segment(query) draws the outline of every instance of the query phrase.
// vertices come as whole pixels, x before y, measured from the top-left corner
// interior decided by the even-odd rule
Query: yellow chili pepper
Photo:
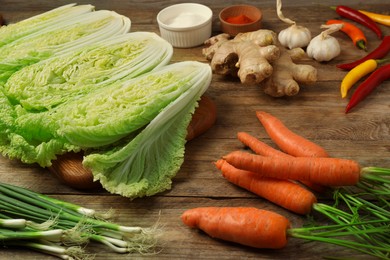
[[[348,72],[341,82],[341,86],[340,89],[342,98],[346,98],[348,90],[358,81],[363,77],[373,71],[377,68],[378,63],[375,59],[370,59],[360,64]]]
[[[380,23],[387,26],[390,26],[390,15],[387,15],[376,13],[360,10],[359,11],[359,12],[364,14],[370,18],[375,22]]]

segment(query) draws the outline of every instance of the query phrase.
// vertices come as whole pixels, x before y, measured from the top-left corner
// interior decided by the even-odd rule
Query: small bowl
[[[254,6],[248,5],[234,5],[225,8],[220,12],[219,17],[222,32],[226,33],[233,36],[237,35],[238,33],[242,33],[259,30],[261,28],[262,14],[261,10]],[[227,20],[232,17],[237,17],[243,15],[251,20],[251,22],[245,23],[236,23],[228,22]]]
[[[157,20],[159,27],[161,37],[171,43],[173,47],[184,48],[196,47],[204,43],[204,41],[211,37],[212,29],[212,10],[207,6],[195,3],[183,3],[181,4],[177,4],[167,7],[159,12],[157,16]]]

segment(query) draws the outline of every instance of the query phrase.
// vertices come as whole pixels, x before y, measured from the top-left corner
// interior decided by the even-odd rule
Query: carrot
[[[187,210],[182,214],[181,218],[184,224],[193,228],[199,228],[211,237],[233,242],[248,246],[259,248],[265,248],[278,249],[287,246],[287,231],[290,226],[289,220],[283,216],[273,212],[251,207],[200,207]]]
[[[304,215],[309,214],[312,208],[313,204],[317,202],[315,195],[311,192],[298,184],[288,180],[277,179],[259,176],[258,174],[249,171],[237,169],[233,166],[224,160],[220,159],[215,164],[218,169],[222,171],[222,176],[230,182],[247,190],[278,205],[295,213]]]
[[[289,129],[277,118],[265,112],[261,111],[257,111],[256,115],[259,120],[272,140],[278,145],[281,150],[293,156],[310,157],[328,157],[328,154],[325,149],[311,141],[293,132]]]
[[[256,172],[263,176],[275,178],[309,181],[327,186],[334,186],[355,185],[359,182],[361,166],[356,161],[338,158],[326,158],[304,157],[294,157],[290,158],[284,157],[266,157],[241,151],[234,151],[223,157],[227,162],[240,169]]]
[[[255,137],[247,133],[243,132],[238,132],[237,136],[239,140],[257,154],[265,156],[278,156],[283,158],[284,157],[289,157],[291,158],[292,156],[274,148],[261,141]],[[305,181],[301,180],[300,182],[311,189],[317,192],[324,192],[328,189],[325,186],[310,182],[311,181]]]
[[[290,237],[312,241],[333,244],[381,258],[387,258],[389,250],[385,235],[388,230],[387,224],[390,220],[379,219],[367,220],[356,218],[355,214],[350,215],[336,208],[325,214],[334,218],[346,218],[348,223],[339,220],[333,225],[315,226],[292,228],[289,220],[280,214],[271,211],[249,207],[199,207],[186,210],[181,216],[181,219],[184,224],[192,228],[197,228],[203,231],[211,237],[257,248],[281,249],[286,246]],[[365,239],[372,236],[379,237],[378,243],[373,239]],[[321,204],[322,207],[329,208],[329,205]],[[379,226],[376,224],[380,221],[384,224]],[[353,217],[353,221],[348,219]]]
[[[265,156],[291,156],[279,150],[275,149],[272,147],[261,141],[255,137],[245,132],[238,132],[237,135],[238,140],[242,142],[244,145],[248,147],[257,154]]]
[[[323,185],[309,181],[301,180],[299,182],[303,184],[303,185],[316,192],[320,193],[324,193],[324,192],[329,190],[329,187],[327,187]]]

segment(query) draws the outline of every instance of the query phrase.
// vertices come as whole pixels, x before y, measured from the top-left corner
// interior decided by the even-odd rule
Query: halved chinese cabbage
[[[42,166],[49,166],[56,155],[72,151],[84,150],[87,155],[84,160],[85,167],[91,169],[94,176],[108,191],[132,198],[151,195],[169,188],[171,184],[171,178],[176,175],[184,159],[184,146],[186,141],[187,127],[200,98],[209,86],[212,73],[208,64],[191,61],[167,65],[131,79],[121,80],[110,82],[79,97],[63,103],[47,111],[41,112],[30,112],[17,105],[13,113],[16,118],[11,128],[7,129],[8,144],[1,146],[2,152],[10,157],[17,158],[27,163],[38,163]]]
[[[56,26],[52,26],[46,30],[38,31],[24,36],[0,47],[0,85],[4,84],[11,75],[22,68],[27,66],[49,58],[56,55],[60,55],[66,53],[79,49],[94,43],[111,37],[120,34],[125,34],[130,30],[131,22],[129,18],[111,11],[105,10],[98,10],[100,11],[88,12],[70,19],[66,19],[58,22]]]
[[[26,67],[13,74],[8,80],[4,86],[4,90],[9,99],[15,104],[20,104],[25,110],[34,111],[48,110],[60,104],[82,96],[94,90],[118,80],[127,80],[164,65],[168,64],[173,54],[173,49],[170,44],[154,33],[144,32],[134,32],[121,35],[115,36],[82,49],[56,56],[35,64]]]
[[[42,33],[48,30],[53,30],[53,27],[58,28],[63,22],[67,20],[71,20],[80,15],[84,14],[88,12],[94,11],[94,6],[90,5],[82,5],[76,6],[76,4],[68,4],[34,16],[17,22],[6,25],[0,27],[0,47],[25,36],[37,32]]]
[[[183,62],[170,65],[158,72],[162,77],[166,77],[171,81],[171,85],[161,86],[164,94],[155,96],[155,100],[147,94],[151,106],[157,102],[167,104],[144,128],[140,129],[136,135],[123,143],[118,143],[115,147],[98,152],[93,152],[85,157],[83,163],[85,167],[91,169],[95,180],[99,180],[105,189],[112,193],[131,198],[150,196],[171,188],[172,180],[179,170],[184,160],[185,145],[188,126],[200,98],[207,89],[211,80],[211,70],[208,65],[197,62]],[[138,107],[144,106],[143,102],[136,102]],[[142,111],[149,110],[148,105]],[[152,74],[143,79],[148,80]],[[134,114],[134,120],[139,121]],[[169,93],[168,88],[174,92]]]

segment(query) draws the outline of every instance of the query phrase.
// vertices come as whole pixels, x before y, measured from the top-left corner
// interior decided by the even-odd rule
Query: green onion
[[[26,227],[27,221],[24,219],[0,219],[0,227],[4,227],[13,229],[22,228]]]
[[[12,229],[19,228],[19,229],[28,227],[37,230],[47,230],[55,223],[54,219],[45,220],[47,221],[40,223],[38,223],[24,219],[13,219],[10,217],[6,215],[0,213],[0,218],[4,219],[1,222],[0,227],[2,227]]]
[[[102,244],[117,253],[129,253],[134,252],[145,253],[149,252],[156,246],[160,230],[157,225],[153,227],[148,228],[125,226],[91,216],[95,215],[95,211],[91,209],[87,209],[78,205],[52,198],[30,190],[4,183],[0,183],[0,224],[2,227],[0,230],[0,240],[3,244],[7,241],[28,241],[30,247],[37,245],[44,252],[42,244],[34,244],[37,239],[41,239],[67,245],[81,245],[86,244],[90,241],[94,241]],[[61,253],[56,253],[57,256],[66,255],[65,251],[69,249],[60,247],[59,250],[66,250]],[[37,227],[44,227],[48,230],[38,230]],[[50,247],[48,251],[53,250],[57,249]]]
[[[65,247],[57,244],[51,243],[49,241],[41,240],[36,241],[7,241],[4,245],[11,246],[26,247],[43,253],[52,255],[62,259],[70,260],[75,259],[87,259],[91,258],[90,255],[86,254],[82,248],[78,246]]]
[[[62,238],[63,234],[63,230],[59,229],[55,229],[44,231],[34,231],[24,230],[20,231],[18,230],[0,229],[0,240],[3,241],[9,240],[36,239],[43,239],[54,242],[60,242]]]

